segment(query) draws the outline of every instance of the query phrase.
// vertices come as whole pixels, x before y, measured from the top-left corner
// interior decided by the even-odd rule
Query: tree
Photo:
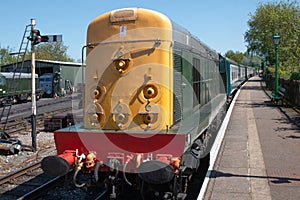
[[[259,68],[259,67],[261,64],[261,58],[257,57],[259,56],[254,56],[247,53],[243,53],[238,51],[235,52],[231,50],[230,50],[225,53],[225,55],[226,57],[238,63],[246,66],[250,66]]]
[[[68,62],[74,62],[74,59],[70,58],[67,54],[67,49],[68,47],[62,44],[64,43],[61,42],[48,42],[50,43],[45,43],[37,45],[35,49],[36,53],[36,59],[47,60],[63,61]]]
[[[257,55],[266,55],[270,65],[275,65],[275,50],[273,42],[273,37],[277,32],[281,37],[281,41],[279,46],[280,64],[280,68],[291,71],[295,70],[299,72],[300,66],[299,67],[300,51],[300,14],[299,3],[295,0],[289,0],[283,1],[283,0],[278,3],[272,3],[260,4],[256,10],[255,14],[251,16],[250,20],[248,21],[249,29],[245,34],[245,40],[248,44],[247,47],[249,52],[253,53]]]
[[[9,46],[6,48],[1,48],[0,46],[0,66],[3,65],[9,64],[15,62],[16,60],[16,59],[12,54],[11,56],[12,50]]]
[[[236,51],[237,52],[235,52],[231,50],[230,50],[226,52],[225,55],[226,57],[240,64],[241,64],[244,57],[244,53]]]
[[[45,43],[37,45],[35,49],[36,53],[36,59],[47,60],[63,61],[68,62],[74,62],[74,59],[70,58],[67,54],[67,47],[62,44],[64,43],[60,42],[54,42],[52,43]],[[13,63],[17,60],[16,56],[10,54],[14,51],[9,47],[5,48],[0,48],[0,65],[4,65]],[[25,57],[26,61],[31,59],[31,54],[32,53],[28,52]]]

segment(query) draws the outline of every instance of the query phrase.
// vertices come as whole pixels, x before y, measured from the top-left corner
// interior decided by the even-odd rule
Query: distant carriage
[[[226,91],[228,97],[229,97],[238,89],[241,84],[249,78],[253,76],[255,71],[253,67],[245,66],[239,64],[232,60],[227,58],[220,55],[219,61],[220,63],[220,74],[222,78]]]
[[[25,102],[29,100],[31,100],[32,92],[32,86],[31,88],[32,82],[31,73],[22,73],[16,72],[18,73],[8,72],[1,72],[0,75],[0,100],[2,105],[3,105],[9,101],[13,103],[21,102]],[[35,77],[37,90],[36,91],[36,98],[37,100],[42,97],[42,92],[43,91],[38,88],[38,76],[36,73]]]
[[[48,60],[40,60],[36,59],[36,72],[39,77],[39,88],[41,88],[43,92],[43,96],[47,97],[62,96],[65,94],[70,94],[74,92],[79,90],[78,86],[82,81],[82,72],[81,63],[72,62],[68,62]],[[20,61],[19,63],[15,64],[16,63],[1,66],[1,71],[5,72],[9,72],[14,71],[15,67],[21,65]],[[22,73],[31,73],[31,60],[25,60],[23,66]]]

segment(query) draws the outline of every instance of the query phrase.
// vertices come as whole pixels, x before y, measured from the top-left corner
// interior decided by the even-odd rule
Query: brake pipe
[[[132,186],[132,183],[127,179],[126,174],[126,169],[128,164],[134,157],[132,154],[131,156],[127,156],[127,159],[123,167],[123,177],[125,181],[128,185]]]
[[[98,172],[99,168],[104,164],[101,162],[97,162],[94,169],[94,174],[96,185],[98,183],[99,179],[99,170]]]
[[[79,184],[76,182],[77,176],[83,165],[83,162],[80,162],[76,168],[76,170],[73,177],[73,182],[76,187],[80,188],[85,186],[87,184],[85,183]]]

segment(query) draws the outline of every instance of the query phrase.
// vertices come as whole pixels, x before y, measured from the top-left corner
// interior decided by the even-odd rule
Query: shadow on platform
[[[221,171],[213,170],[211,172],[211,178],[215,178],[215,179],[223,177],[229,177],[227,178],[233,177],[250,178],[267,179],[270,183],[275,184],[295,184],[300,185],[300,176],[299,178],[289,177],[270,176],[259,176],[251,175],[239,174],[225,173]]]

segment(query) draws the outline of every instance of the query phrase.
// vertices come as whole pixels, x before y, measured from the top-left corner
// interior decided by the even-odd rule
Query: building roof
[[[31,78],[31,73],[25,73],[21,72],[23,73],[16,72],[15,74],[12,72],[2,72],[1,71],[0,76],[5,76],[7,78],[17,78],[15,79],[20,78]],[[35,77],[38,78],[38,76],[39,75],[35,74]]]
[[[83,63],[73,62],[68,62],[60,61],[46,60],[42,60],[36,59],[36,62],[52,63],[54,64],[67,65],[74,65],[81,66],[82,64]]]
[[[40,64],[44,63],[56,65],[72,66],[76,66],[80,67],[82,64],[83,63],[73,62],[66,62],[60,61],[46,60],[42,60],[36,59],[36,61],[35,59],[36,63]],[[12,63],[10,64],[2,65],[1,68],[6,68],[11,66],[16,65],[16,63]],[[25,60],[24,63],[31,62],[31,60]],[[21,61],[19,62],[18,63],[18,64],[22,62]]]

